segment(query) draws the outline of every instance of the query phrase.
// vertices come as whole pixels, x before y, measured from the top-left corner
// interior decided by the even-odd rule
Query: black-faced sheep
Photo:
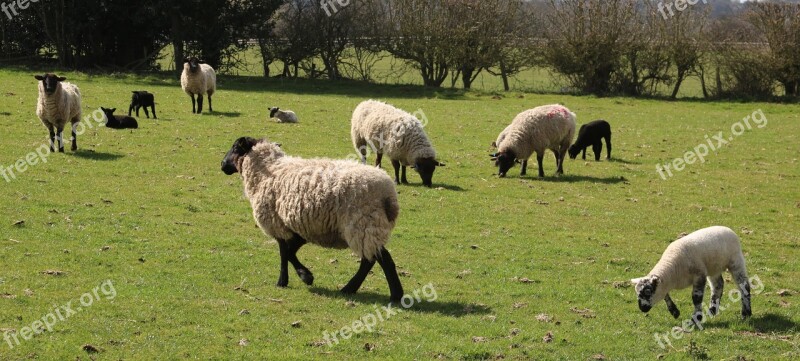
[[[712,292],[709,314],[714,315],[718,312],[724,284],[722,273],[727,270],[731,273],[741,293],[742,310],[741,314],[743,318],[751,316],[751,289],[739,238],[729,227],[715,226],[696,231],[671,243],[664,252],[660,260],[647,276],[631,280],[637,293],[639,309],[643,312],[647,312],[661,300],[665,300],[669,312],[677,319],[681,314],[669,296],[670,291],[693,286],[692,298],[695,310],[692,320],[697,324],[702,321],[702,304],[706,283],[710,284]]]
[[[129,108],[129,112],[128,116],[132,116],[132,112],[135,108],[137,118],[140,116],[140,109],[143,108],[146,115],[149,120],[149,116],[148,107],[151,108],[153,114],[153,118],[157,119],[156,111],[155,109],[154,94],[150,93],[146,91],[133,91],[131,102]]]
[[[539,171],[539,177],[544,177],[543,165],[542,163],[545,150],[550,149],[555,153],[557,164],[557,174],[563,174],[563,161],[574,136],[576,115],[563,106],[559,105],[546,105],[525,111],[517,115],[509,126],[503,130],[494,144],[497,148],[497,152],[490,155],[498,168],[500,177],[505,177],[508,171],[517,162],[522,163],[521,175],[526,175],[527,159],[535,152],[537,156]]]
[[[39,90],[36,113],[42,124],[48,128],[50,137],[50,150],[54,153],[55,141],[57,137],[59,152],[64,152],[63,139],[63,130],[67,122],[70,122],[72,126],[72,142],[71,151],[77,151],[77,139],[76,128],[81,119],[82,112],[81,105],[81,94],[79,88],[71,83],[65,82],[66,78],[57,76],[56,74],[49,73],[42,75],[36,75],[35,78],[40,81],[38,86]]]
[[[595,160],[599,162],[602,151],[602,140],[605,139],[607,151],[607,159],[611,159],[611,128],[609,123],[604,120],[596,120],[580,126],[577,139],[573,145],[569,148],[568,152],[571,159],[575,159],[582,150],[582,159],[586,160],[586,148],[591,145],[595,156]]]
[[[404,295],[393,259],[385,247],[399,215],[399,206],[394,183],[384,171],[352,161],[319,159],[304,159],[286,156],[276,143],[244,137],[236,140],[222,162],[222,171],[228,175],[241,173],[246,195],[250,200],[256,222],[264,233],[275,238],[280,246],[281,266],[277,286],[286,287],[288,283],[287,264],[291,263],[304,283],[311,285],[314,279],[311,271],[300,263],[295,254],[307,241],[327,248],[348,248],[362,258],[359,270],[343,289],[342,293],[356,293],[377,260],[383,269],[388,283],[392,301],[399,301]]]
[[[191,97],[193,105],[193,113],[201,114],[203,107],[203,95],[208,93],[209,112],[213,112],[212,103],[212,96],[215,92],[216,88],[216,75],[213,68],[202,61],[195,57],[184,59],[184,69],[181,76],[181,85],[183,90]]]
[[[270,118],[275,118],[280,123],[298,123],[298,118],[294,111],[288,110],[282,110],[278,107],[271,107],[270,110]]]
[[[101,107],[101,111],[102,110],[106,118],[106,125],[108,128],[119,129],[138,129],[138,123],[136,119],[130,116],[118,115],[113,114],[116,110],[116,108],[109,109]]]

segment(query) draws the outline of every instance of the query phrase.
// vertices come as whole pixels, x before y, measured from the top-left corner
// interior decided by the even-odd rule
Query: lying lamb
[[[275,118],[280,123],[298,123],[298,118],[296,113],[290,110],[282,110],[278,107],[271,107],[270,110],[270,118]]]
[[[128,116],[120,115],[116,115],[112,114],[116,111],[116,108],[109,109],[101,107],[101,109],[104,114],[106,118],[106,125],[108,128],[119,129],[138,129],[138,123],[135,118]]]
[[[399,215],[399,205],[394,184],[387,174],[381,170],[351,161],[319,159],[304,159],[286,156],[276,143],[244,137],[236,140],[222,162],[222,171],[228,175],[241,172],[246,195],[250,200],[256,222],[264,233],[276,239],[280,248],[281,266],[277,286],[285,288],[288,284],[287,263],[292,264],[301,280],[310,286],[314,279],[310,270],[300,263],[296,255],[300,247],[309,242],[328,248],[348,248],[362,258],[359,270],[341,291],[345,293],[355,293],[377,261],[382,267],[389,285],[391,301],[399,301],[404,295],[393,259],[385,247]]]
[[[669,296],[670,291],[693,286],[692,298],[695,310],[692,320],[698,325],[702,320],[702,304],[706,282],[710,283],[712,293],[709,311],[710,315],[716,315],[719,310],[724,281],[722,274],[726,269],[731,273],[742,295],[742,317],[746,318],[752,315],[750,294],[751,288],[748,278],[739,238],[730,228],[719,226],[714,226],[696,231],[671,243],[667,248],[659,261],[646,277],[631,279],[637,293],[639,307],[642,312],[647,312],[663,298],[670,313],[677,319],[681,314]]]

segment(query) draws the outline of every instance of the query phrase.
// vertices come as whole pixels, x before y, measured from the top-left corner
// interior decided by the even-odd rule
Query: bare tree
[[[762,38],[769,46],[768,65],[773,73],[774,79],[781,83],[787,96],[795,96],[800,95],[800,40],[800,4],[796,3],[774,2],[749,3],[746,18],[758,31]]]

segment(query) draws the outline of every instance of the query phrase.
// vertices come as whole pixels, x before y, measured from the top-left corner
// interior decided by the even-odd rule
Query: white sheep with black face
[[[49,73],[42,75],[36,75],[35,77],[39,82],[38,88],[39,90],[36,113],[42,124],[48,128],[50,139],[50,148],[51,152],[55,151],[55,143],[57,138],[59,151],[64,153],[63,138],[62,132],[68,121],[72,127],[72,142],[71,151],[77,150],[77,139],[76,128],[82,116],[81,101],[81,94],[79,89],[76,85],[66,82],[66,77],[60,77],[55,74]]]
[[[707,282],[711,285],[712,294],[709,312],[712,316],[718,313],[724,282],[722,274],[727,270],[732,274],[742,296],[742,318],[752,316],[750,296],[751,288],[738,236],[731,229],[722,226],[713,226],[696,231],[671,243],[664,252],[660,260],[647,276],[632,279],[637,294],[639,307],[642,312],[647,312],[659,302],[664,300],[670,313],[677,319],[680,315],[668,292],[693,286],[692,298],[695,309],[692,320],[698,324],[702,321],[702,302]]]
[[[213,68],[209,65],[195,57],[184,58],[184,68],[181,77],[181,85],[183,90],[192,98],[193,106],[193,113],[201,114],[203,109],[203,96],[208,93],[208,103],[209,112],[213,112],[212,101],[212,96],[216,90],[216,74]]]

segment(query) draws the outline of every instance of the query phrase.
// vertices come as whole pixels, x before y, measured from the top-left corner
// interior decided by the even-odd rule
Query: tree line
[[[128,71],[158,70],[158,58],[166,46],[172,46],[175,68],[181,70],[184,56],[197,55],[224,73],[242,65],[242,51],[254,47],[261,56],[264,76],[300,77],[373,81],[376,65],[389,57],[418,72],[425,86],[440,87],[450,78],[450,86],[469,88],[481,73],[501,77],[508,91],[510,77],[529,68],[546,68],[569,85],[568,92],[595,94],[657,95],[658,89],[669,88],[674,99],[687,78],[698,77],[705,97],[769,97],[777,93],[789,96],[800,96],[800,2],[768,1],[742,3],[720,0],[679,8],[670,0],[241,0],[55,0],[38,2],[9,16],[0,13],[0,46],[3,62],[25,62],[49,59],[64,68]],[[272,63],[283,64],[278,74],[270,73]]]

